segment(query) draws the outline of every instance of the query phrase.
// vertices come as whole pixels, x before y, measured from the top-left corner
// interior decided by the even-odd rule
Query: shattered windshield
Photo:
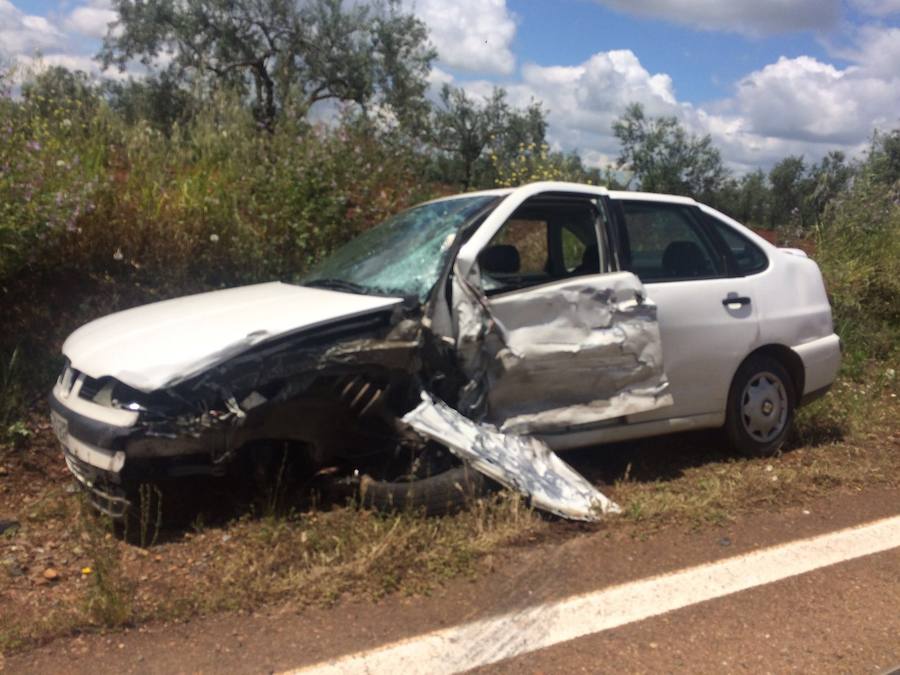
[[[344,291],[393,295],[416,296],[423,302],[440,275],[447,254],[461,226],[497,198],[483,195],[443,200],[414,207],[395,216],[363,233],[335,251],[311,271],[301,282],[305,285],[326,287]]]

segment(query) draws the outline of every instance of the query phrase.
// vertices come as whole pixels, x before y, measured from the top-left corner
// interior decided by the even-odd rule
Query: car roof
[[[624,200],[633,200],[657,202],[693,205],[698,203],[692,198],[682,196],[658,193],[631,191],[619,191],[609,191],[610,198]]]
[[[645,201],[693,205],[698,204],[694,199],[682,196],[658,193],[621,190],[609,190],[601,186],[569,182],[537,182],[522,185],[516,188],[502,188],[469,192],[462,193],[440,197],[425,203],[430,203],[471,197],[486,196],[505,197],[520,189],[527,189],[532,192],[536,187],[548,191],[554,191],[585,190],[601,194],[606,194],[612,199]]]

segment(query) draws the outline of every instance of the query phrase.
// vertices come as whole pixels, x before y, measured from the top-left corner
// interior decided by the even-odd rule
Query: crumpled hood
[[[257,344],[301,330],[395,306],[403,300],[396,298],[361,295],[273,282],[198,294],[151,304],[115,313],[89,323],[75,331],[63,344],[63,352],[74,368],[94,378],[110,376],[140,391],[148,392],[176,384],[251,348]]]

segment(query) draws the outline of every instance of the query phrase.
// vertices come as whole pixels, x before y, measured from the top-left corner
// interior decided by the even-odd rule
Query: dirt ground
[[[36,650],[6,658],[9,672],[273,672],[312,663],[442,627],[706,562],[900,513],[900,489],[877,489],[820,497],[802,507],[745,515],[729,524],[698,529],[683,525],[642,538],[611,529],[568,531],[566,536],[500,550],[482,562],[478,577],[454,580],[426,598],[395,595],[376,601],[349,598],[331,608],[299,608],[288,602],[247,613],[229,613],[183,622],[155,622],[122,632],[85,634],[58,639]],[[483,672],[594,672],[608,670],[634,672],[736,670],[776,672],[880,672],[900,662],[900,613],[895,611],[900,598],[899,554],[893,551],[743,593],[739,596],[683,610],[485,668]]]
[[[470,603],[445,614],[463,618],[552,594],[577,592],[608,578],[669,569],[803,532],[836,527],[873,514],[897,512],[900,468],[900,403],[888,390],[870,407],[864,428],[834,426],[828,414],[800,421],[801,433],[778,458],[748,460],[727,452],[716,434],[688,434],[568,453],[564,458],[623,506],[624,515],[593,525],[567,523],[535,514],[517,496],[500,493],[453,517],[424,518],[415,514],[379,515],[337,504],[308,508],[268,495],[270,509],[235,499],[234,486],[218,483],[185,485],[175,519],[157,532],[154,512],[148,513],[148,528],[125,541],[90,511],[68,473],[48,425],[39,414],[28,421],[32,434],[25,446],[0,450],[0,646],[7,660],[50,644],[51,653],[77,653],[80,644],[117,646],[126,636],[165,635],[176,626],[243,620],[255,616],[290,616],[310,623],[313,636],[331,622],[359,621],[363,633],[368,616],[378,617],[381,607],[417,608],[423,598],[465,596]],[[218,627],[203,644],[222,653],[232,644]],[[855,384],[831,394],[845,408]],[[558,571],[544,577],[547,563]]]

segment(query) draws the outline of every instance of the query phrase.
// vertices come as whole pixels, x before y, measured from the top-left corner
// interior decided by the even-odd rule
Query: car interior
[[[596,274],[609,269],[605,248],[598,243],[597,233],[602,217],[600,210],[592,200],[541,196],[527,202],[514,212],[479,256],[483,288],[488,295],[511,291],[584,275]]]

